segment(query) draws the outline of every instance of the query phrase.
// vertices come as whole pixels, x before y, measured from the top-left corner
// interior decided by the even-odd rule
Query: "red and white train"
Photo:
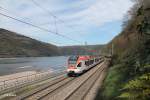
[[[68,60],[68,62],[67,75],[70,76],[79,75],[91,68],[94,67],[94,66],[102,61],[102,57],[100,56],[70,56]]]

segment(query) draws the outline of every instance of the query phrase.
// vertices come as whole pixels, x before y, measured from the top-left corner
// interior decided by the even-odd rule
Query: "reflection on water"
[[[67,62],[68,57],[60,56],[56,57],[33,57],[17,58],[0,58],[0,75],[4,75],[13,73],[25,71],[29,71],[34,70],[39,71],[52,70],[65,69]]]

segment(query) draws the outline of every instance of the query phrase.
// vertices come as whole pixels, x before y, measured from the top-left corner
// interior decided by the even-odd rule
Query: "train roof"
[[[88,60],[92,57],[88,56],[79,56],[79,58],[77,59],[82,60]]]
[[[73,56],[70,56],[68,60],[88,60],[94,58],[95,58],[95,56],[83,55],[77,55]]]

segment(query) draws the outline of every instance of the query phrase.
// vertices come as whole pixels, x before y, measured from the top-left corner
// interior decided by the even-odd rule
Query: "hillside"
[[[123,25],[123,29],[121,33],[117,36],[103,49],[103,53],[108,53],[108,49],[111,49],[113,43],[113,59],[111,68],[109,68],[108,74],[104,82],[103,87],[100,91],[100,92],[97,98],[103,100],[150,100],[150,1],[148,0],[135,0],[135,4],[128,14],[131,18],[125,21]]]
[[[28,37],[26,37],[4,29],[0,29],[0,57],[23,57],[40,56],[54,56],[59,55],[58,47],[51,44],[44,43]]]
[[[78,45],[80,46],[64,46],[60,47],[61,54],[64,55],[81,55],[86,54],[84,55],[89,54],[93,54],[100,53],[100,52],[104,45],[92,45],[82,46]]]
[[[29,57],[46,56],[57,56],[70,55],[89,54],[93,54],[93,52],[89,52],[89,51],[96,50],[99,52],[103,45],[97,45],[83,46],[63,46],[59,47],[54,45],[42,42],[39,41],[22,35],[20,35],[14,32],[9,31],[4,29],[0,29],[0,58],[5,57]]]

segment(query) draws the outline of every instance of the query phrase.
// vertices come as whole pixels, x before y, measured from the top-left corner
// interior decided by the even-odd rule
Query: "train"
[[[104,57],[98,56],[70,56],[68,59],[67,75],[67,76],[71,77],[69,76],[78,76],[90,69],[99,63],[102,62],[103,58]]]

